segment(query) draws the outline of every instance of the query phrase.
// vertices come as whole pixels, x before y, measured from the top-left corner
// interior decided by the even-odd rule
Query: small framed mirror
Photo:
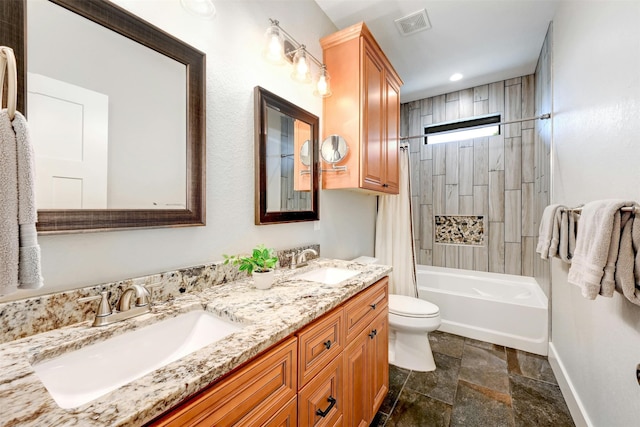
[[[318,151],[319,118],[284,99],[260,87],[254,88],[255,112],[255,221],[256,225],[276,223],[307,221],[319,220],[318,181]]]
[[[332,164],[336,164],[343,160],[346,156],[348,151],[348,145],[345,139],[341,136],[334,134],[324,139],[321,146],[321,155],[323,160],[328,163]]]

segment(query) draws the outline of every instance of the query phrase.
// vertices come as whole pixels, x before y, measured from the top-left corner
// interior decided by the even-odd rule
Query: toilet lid
[[[401,295],[390,294],[389,297],[389,312],[402,316],[420,318],[433,317],[439,315],[439,310],[438,306],[427,301],[412,297]]]

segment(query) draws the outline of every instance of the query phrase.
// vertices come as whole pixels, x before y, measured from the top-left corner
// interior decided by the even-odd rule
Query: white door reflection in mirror
[[[107,209],[108,131],[108,96],[97,92],[34,73],[28,73],[28,96],[30,131],[34,147],[36,167],[36,192],[38,209]]]

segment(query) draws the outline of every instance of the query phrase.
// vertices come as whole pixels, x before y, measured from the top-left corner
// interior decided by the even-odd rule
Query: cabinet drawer
[[[296,396],[297,386],[297,339],[292,337],[207,390],[200,394],[150,425],[157,426],[214,426],[219,427],[235,425],[242,426],[254,426],[263,425]]]
[[[294,397],[281,410],[268,421],[266,422],[265,427],[297,427],[297,399],[298,398]]]
[[[344,387],[343,383],[344,379],[343,362],[342,354],[339,354],[315,377],[303,388],[299,391],[298,398],[298,415],[299,425],[306,427],[342,426],[343,420],[343,409],[345,403],[343,399]]]
[[[333,311],[302,330],[298,333],[299,359],[298,372],[299,378],[297,387],[302,388],[334,358],[341,353],[344,347],[344,318],[343,311],[341,308]]]
[[[370,323],[388,304],[388,278],[385,277],[353,298],[345,304],[346,338],[346,342],[350,342],[354,340],[358,333]]]

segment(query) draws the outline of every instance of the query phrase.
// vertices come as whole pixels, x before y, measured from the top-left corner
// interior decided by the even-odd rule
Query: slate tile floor
[[[437,368],[434,372],[421,373],[390,366],[390,390],[371,426],[402,427],[534,427],[570,427],[574,424],[547,359],[541,356],[437,331],[430,334],[430,340]]]

